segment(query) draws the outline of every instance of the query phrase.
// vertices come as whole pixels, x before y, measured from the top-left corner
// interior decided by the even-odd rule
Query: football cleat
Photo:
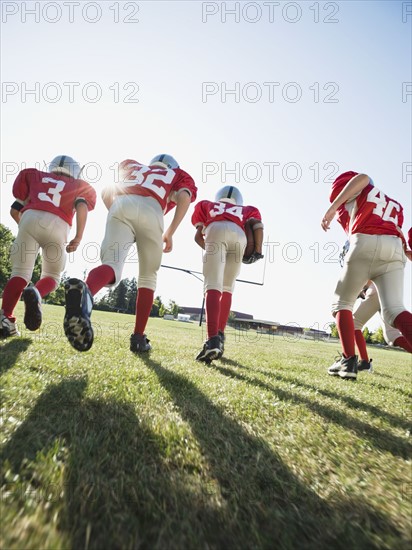
[[[67,281],[65,285],[66,311],[64,319],[64,332],[70,343],[75,349],[82,352],[90,349],[93,343],[94,335],[92,326],[90,320],[93,304],[93,298],[86,284],[82,281],[73,277]]]
[[[132,334],[130,337],[130,350],[134,353],[142,353],[150,351],[152,347],[149,342],[151,341],[144,335],[136,334]]]
[[[149,166],[158,165],[158,164],[163,165],[170,169],[175,169],[179,168],[179,165],[177,161],[171,155],[165,154],[159,154],[161,155],[157,155],[150,161]]]
[[[207,341],[205,343],[200,353],[196,356],[196,360],[205,362],[209,363],[213,360],[218,359],[223,355],[221,339],[219,335],[216,336],[212,337]]]
[[[344,379],[356,380],[357,376],[357,371],[358,359],[356,355],[346,358],[342,356],[341,364],[341,368],[338,373],[339,376]]]
[[[75,179],[79,178],[80,174],[82,170],[78,162],[72,158],[68,156],[63,155],[59,155],[53,159],[50,163],[48,168],[49,172],[58,173],[71,177]]]
[[[343,358],[343,355],[339,353],[337,357],[335,357],[335,361],[328,369],[328,374],[333,375],[339,375],[339,371],[341,370],[341,362]]]
[[[215,202],[224,202],[229,203],[235,205],[243,205],[243,200],[242,196],[240,192],[236,187],[232,186],[225,186],[219,190],[216,194],[215,198]]]
[[[29,331],[34,331],[40,328],[42,321],[41,296],[37,288],[33,286],[29,286],[23,290],[23,299],[25,306],[24,324]]]
[[[361,371],[365,371],[371,373],[373,373],[373,370],[372,359],[368,360],[370,361],[363,360],[359,361],[357,367],[358,372]]]
[[[13,322],[5,316],[3,310],[0,310],[0,338],[6,338],[16,336],[20,336],[16,322]]]
[[[218,333],[219,338],[220,336],[221,346],[221,350],[223,356],[224,351],[225,337],[224,332],[220,331]]]

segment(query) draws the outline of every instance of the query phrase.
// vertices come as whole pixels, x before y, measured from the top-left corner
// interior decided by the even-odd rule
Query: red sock
[[[221,292],[215,289],[206,291],[206,297],[205,302],[207,330],[209,340],[212,336],[217,336],[219,323],[220,309]]]
[[[16,318],[12,315],[15,307],[19,300],[24,289],[27,285],[27,281],[20,277],[16,276],[10,279],[7,283],[5,287],[3,292],[2,307],[4,314],[11,322],[15,322]]]
[[[89,273],[87,278],[86,283],[92,295],[93,296],[106,285],[114,283],[115,279],[115,274],[113,268],[104,264],[94,269]]]
[[[339,310],[336,315],[336,322],[343,351],[344,356],[348,358],[355,355],[355,334],[354,323],[353,319],[352,312],[348,310]]]
[[[224,332],[228,319],[230,312],[231,305],[232,301],[232,293],[228,292],[223,292],[221,297],[220,304],[220,314],[219,318],[218,329],[220,332]]]
[[[400,331],[406,340],[409,346],[412,347],[412,314],[408,311],[404,311],[397,316],[394,322],[394,326]]]
[[[143,335],[144,333],[153,303],[154,297],[154,290],[146,288],[139,288],[138,290],[136,302],[136,319],[135,324],[134,333],[137,334]]]
[[[360,357],[362,360],[369,361],[369,360],[366,343],[365,339],[361,330],[355,330],[355,337],[356,345],[358,349]]]
[[[41,279],[34,285],[39,292],[42,298],[43,298],[49,294],[57,288],[58,284],[53,278],[49,277],[45,277]]]
[[[412,346],[409,345],[406,339],[402,336],[400,336],[394,341],[393,345],[397,347],[400,347],[404,349],[410,353],[412,353]]]

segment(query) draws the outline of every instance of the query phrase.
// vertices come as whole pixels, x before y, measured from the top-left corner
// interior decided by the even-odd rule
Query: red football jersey
[[[230,221],[235,223],[244,230],[246,222],[251,219],[261,221],[261,215],[258,209],[252,206],[245,206],[235,205],[224,202],[215,202],[204,200],[196,204],[194,212],[192,216],[192,224],[197,227],[201,225],[205,227],[216,221]]]
[[[346,233],[380,234],[393,235],[403,237],[400,230],[404,221],[403,208],[400,203],[388,197],[370,182],[355,199],[344,204],[338,209],[338,220]]]
[[[120,171],[121,181],[117,187],[116,194],[134,194],[152,197],[156,199],[160,204],[165,213],[169,212],[176,204],[176,193],[181,190],[187,190],[191,197],[191,202],[195,201],[197,194],[197,188],[194,181],[191,176],[180,168],[174,169],[164,168],[160,166],[155,166],[149,167],[137,162],[133,160],[127,159],[120,164]]]
[[[75,210],[75,205],[78,200],[84,200],[89,211],[94,209],[96,202],[96,193],[93,187],[86,182],[80,179],[75,179],[62,174],[43,172],[33,168],[21,170],[13,184],[13,195],[18,201],[24,205],[21,212],[30,209],[41,210],[50,212],[60,217],[71,226]]]

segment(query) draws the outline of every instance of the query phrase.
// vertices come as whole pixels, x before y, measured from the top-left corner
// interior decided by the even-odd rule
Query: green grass
[[[0,342],[2,394],[2,438],[1,548],[25,549],[233,549],[371,548],[410,549],[412,480],[410,435],[411,417],[411,356],[394,350],[372,349],[375,374],[361,373],[355,383],[327,376],[325,368],[331,364],[339,345],[228,331],[225,358],[208,366],[193,361],[203,342],[204,331],[196,325],[151,319],[147,331],[154,348],[149,356],[133,356],[127,347],[134,320],[131,316],[94,311],[93,320],[97,332],[93,348],[84,354],[72,350],[62,332],[63,307],[44,306],[44,325],[37,333],[22,331],[22,337]]]

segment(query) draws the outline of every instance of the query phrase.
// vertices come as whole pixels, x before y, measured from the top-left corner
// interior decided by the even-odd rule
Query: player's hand
[[[327,231],[330,227],[330,225],[335,216],[336,212],[335,208],[330,207],[326,212],[322,220],[321,224],[322,230]]]
[[[173,247],[173,240],[172,236],[165,232],[163,236],[163,244],[164,242],[163,252],[167,253],[172,251]]]
[[[261,253],[255,252],[254,252],[249,256],[247,257],[243,257],[242,262],[246,264],[251,264],[256,262],[264,257]]]
[[[71,240],[66,247],[66,252],[70,253],[76,251],[81,241],[78,239],[75,238]]]

